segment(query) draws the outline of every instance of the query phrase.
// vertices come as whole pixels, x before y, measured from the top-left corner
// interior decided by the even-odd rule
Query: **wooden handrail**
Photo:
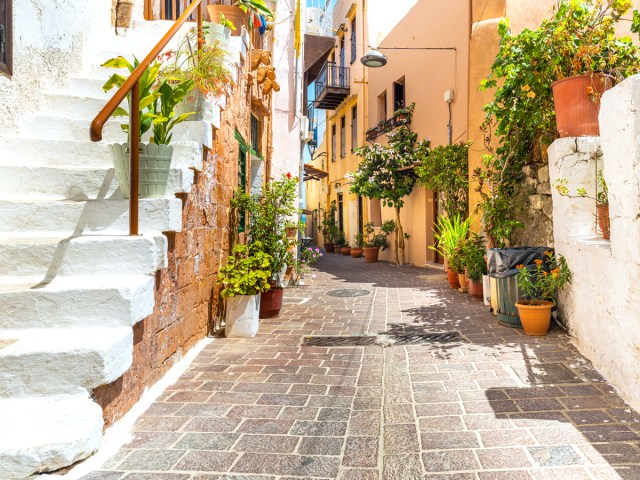
[[[182,26],[197,8],[197,22],[198,50],[202,49],[204,45],[203,32],[203,17],[202,0],[194,0],[186,9],[157,44],[141,62],[93,120],[90,127],[90,137],[93,142],[102,141],[103,126],[131,91],[129,130],[130,154],[130,204],[129,235],[138,235],[138,205],[139,183],[139,137],[140,133],[139,116],[139,81],[146,69],[156,59]]]

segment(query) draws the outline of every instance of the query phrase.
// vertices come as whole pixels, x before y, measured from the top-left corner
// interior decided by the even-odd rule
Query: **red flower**
[[[288,171],[286,174],[287,179],[291,179],[292,176],[291,175]]]

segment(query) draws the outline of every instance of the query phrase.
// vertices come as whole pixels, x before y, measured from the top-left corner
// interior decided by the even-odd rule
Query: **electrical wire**
[[[483,17],[484,14],[490,0],[487,0],[483,9],[478,20],[475,24],[474,28],[471,34],[471,38],[474,35],[477,29],[480,22],[482,21]]]

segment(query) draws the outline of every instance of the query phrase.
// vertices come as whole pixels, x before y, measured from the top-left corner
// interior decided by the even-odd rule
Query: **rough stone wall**
[[[529,246],[546,246],[553,247],[553,208],[549,175],[549,169],[548,165],[541,166],[537,165],[523,167],[523,172],[525,176],[524,184],[527,192],[528,202],[526,217],[524,222],[525,226],[523,230],[519,244]]]
[[[152,315],[134,326],[134,349],[132,366],[124,375],[112,384],[100,387],[93,392],[93,397],[104,410],[105,428],[120,418],[138,401],[144,390],[157,382],[191,348],[208,333],[209,327],[221,315],[221,306],[215,281],[220,264],[225,261],[229,247],[230,200],[237,183],[238,142],[234,137],[234,129],[238,130],[245,138],[249,139],[249,108],[245,78],[246,72],[240,72],[238,84],[222,115],[221,127],[214,138],[214,148],[206,155],[203,170],[197,173],[191,192],[183,197],[183,232],[168,234],[168,268],[156,273],[156,304]]]
[[[636,327],[640,315],[640,290],[637,285],[640,274],[640,155],[640,146],[637,140],[640,130],[640,75],[624,81],[603,96],[600,114],[600,137],[558,139],[549,150],[550,174],[552,181],[559,177],[566,178],[573,191],[579,186],[585,187],[589,196],[595,196],[595,169],[601,167],[608,187],[611,225],[611,241],[597,237],[595,230],[595,201],[587,198],[567,198],[553,192],[555,250],[565,256],[573,275],[572,282],[561,294],[559,304],[562,315],[580,350],[635,409],[640,408],[640,379],[636,368],[640,360],[640,330]]]

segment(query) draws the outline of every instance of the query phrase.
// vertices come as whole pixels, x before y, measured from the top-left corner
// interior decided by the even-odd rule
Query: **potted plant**
[[[228,259],[227,264],[220,268],[217,283],[222,286],[221,297],[226,300],[225,327],[225,337],[253,337],[258,333],[259,318],[260,294],[269,290],[270,286],[269,281],[271,275],[270,266],[273,260],[269,255],[260,250],[261,246],[258,242],[251,245],[236,245]]]
[[[518,288],[526,300],[518,300],[516,304],[523,327],[526,334],[536,336],[546,335],[550,325],[551,311],[556,302],[557,291],[571,281],[571,273],[564,257],[556,256],[548,250],[545,254],[545,260],[539,259],[534,260],[535,265],[528,267],[518,264],[517,282]]]
[[[324,248],[327,253],[334,252],[334,242],[337,238],[339,231],[336,225],[336,215],[337,207],[335,206],[335,202],[332,202],[329,209],[325,214],[323,219],[322,224],[319,228],[324,237]]]
[[[594,197],[588,195],[586,188],[582,187],[578,188],[575,195],[572,195],[569,188],[567,179],[563,178],[559,178],[554,182],[553,186],[561,195],[573,198],[588,198],[595,201],[599,227],[604,239],[610,239],[610,222],[609,211],[608,188],[603,175],[602,170],[598,170],[596,182],[596,193]]]
[[[483,240],[477,233],[472,233],[463,248],[464,261],[466,269],[466,275],[468,279],[469,289],[469,293],[475,298],[483,299],[483,276],[488,274],[487,263],[485,259],[485,249]]]
[[[394,111],[393,116],[396,126],[409,124],[411,121],[412,114],[415,107],[415,103],[413,103],[407,107],[398,108]]]
[[[151,129],[152,135],[148,143],[140,143],[140,186],[139,193],[141,198],[159,198],[164,197],[169,174],[173,148],[170,144],[172,136],[170,131],[178,124],[186,120],[193,112],[175,115],[175,106],[184,99],[194,86],[193,80],[183,80],[170,85],[166,80],[159,81],[160,62],[155,62],[146,69],[139,81],[140,99],[140,137]],[[110,144],[116,175],[123,195],[129,198],[129,143]],[[102,67],[119,69],[126,68],[132,73],[139,63],[136,58],[132,64],[122,56],[108,60]],[[120,88],[127,78],[119,74],[113,74],[102,87],[106,93],[115,87]],[[112,115],[129,117],[129,111],[119,106]],[[130,134],[129,124],[123,124],[122,129]],[[128,99],[130,104],[130,93]]]
[[[465,273],[464,253],[463,250],[466,239],[462,238],[454,250],[448,258],[448,266],[451,271],[457,275],[459,287],[458,291],[462,293],[468,293],[468,282]]]
[[[207,12],[212,23],[215,22],[223,15],[236,26],[246,26],[249,19],[249,26],[259,27],[263,26],[263,20],[267,18],[273,18],[273,14],[264,0],[237,0],[234,5],[207,5]],[[232,32],[232,36],[238,36],[241,34],[240,29]]]
[[[364,241],[364,235],[361,233],[359,233],[355,235],[354,241],[355,247],[352,247],[351,250],[350,255],[354,258],[358,258],[362,257],[363,253]]]
[[[262,293],[260,307],[260,318],[270,318],[278,315],[282,306],[284,279],[288,265],[293,265],[293,256],[286,233],[286,219],[298,213],[295,206],[295,201],[298,188],[298,179],[287,173],[282,176],[280,180],[273,180],[264,184],[261,193],[252,194],[237,192],[232,203],[236,211],[244,211],[248,216],[247,238],[250,245],[259,244],[261,249],[271,257],[270,271],[271,275],[269,279],[271,287],[268,291]]]
[[[204,26],[203,26],[205,37],[207,44],[213,46],[220,45],[226,48],[229,44],[231,33],[237,29],[231,20],[226,18],[224,14],[220,12],[219,19],[219,23],[209,22],[205,22]]]
[[[346,256],[350,255],[351,251],[351,247],[348,242],[345,242],[344,246],[341,249],[341,253]]]
[[[451,217],[440,215],[434,226],[434,237],[436,241],[436,246],[429,246],[430,249],[435,251],[444,257],[448,280],[450,287],[456,289],[461,287],[458,277],[458,273],[451,268],[451,259],[454,258],[454,268],[459,268],[459,264],[455,264],[458,256],[454,256],[456,250],[463,240],[465,240],[468,234],[470,226],[470,218],[464,220],[458,215]]]
[[[191,120],[201,120],[203,115],[203,106],[205,98],[216,97],[228,92],[228,88],[233,84],[233,76],[225,64],[228,53],[219,43],[207,44],[199,51],[197,47],[197,33],[196,29],[191,29],[181,40],[176,50],[166,52],[160,57],[165,61],[159,75],[160,80],[165,80],[171,84],[189,81],[193,81],[193,88],[176,107],[176,113],[180,115],[189,112],[197,112],[187,119]]]
[[[287,238],[291,239],[295,239],[297,236],[300,226],[293,221],[288,219],[285,225]]]
[[[344,232],[340,231],[338,231],[338,233],[334,241],[334,253],[337,254],[342,254],[342,247],[344,247],[346,243],[346,240]]]
[[[363,250],[366,262],[369,263],[374,263],[378,261],[379,251],[383,251],[389,248],[388,237],[396,228],[394,220],[388,220],[382,224],[378,233],[372,223],[365,224],[366,237]]]

